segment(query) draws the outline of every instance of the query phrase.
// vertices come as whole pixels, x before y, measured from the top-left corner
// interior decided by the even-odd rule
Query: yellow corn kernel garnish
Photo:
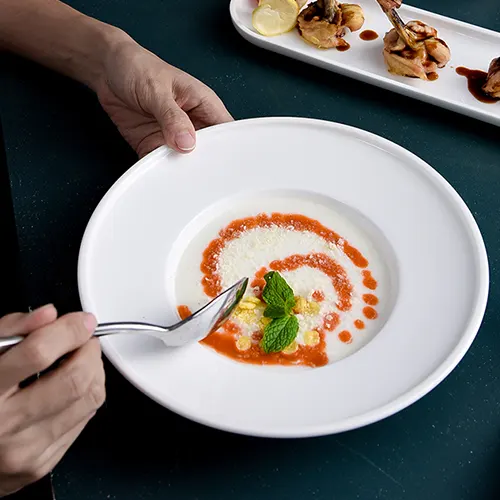
[[[256,308],[256,304],[247,300],[243,300],[245,301],[241,301],[238,306],[241,309],[248,310],[252,310]]]
[[[293,311],[295,314],[314,315],[318,314],[320,310],[320,306],[317,302],[313,301],[307,301],[304,297],[295,297],[296,303]]]
[[[251,338],[248,336],[240,336],[237,341],[236,344],[238,349],[242,351],[247,351],[245,350],[251,349],[250,348],[252,344]]]
[[[308,301],[307,304],[306,310],[306,314],[314,315],[318,314],[320,310],[320,304],[314,301]]]
[[[246,324],[252,324],[256,322],[257,318],[254,310],[248,310],[237,308],[233,314],[238,319],[242,322]]]
[[[262,303],[262,302],[258,297],[252,296],[250,296],[246,298],[245,301],[258,305],[261,305]]]
[[[294,341],[282,351],[285,354],[292,354],[296,352],[298,348],[298,345],[296,341]]]
[[[308,331],[304,333],[304,343],[309,346],[314,346],[320,343],[320,336],[318,332],[316,331]]]
[[[302,314],[305,312],[307,305],[307,301],[305,298],[298,296],[299,297],[295,297],[296,302],[293,311],[296,314]]]

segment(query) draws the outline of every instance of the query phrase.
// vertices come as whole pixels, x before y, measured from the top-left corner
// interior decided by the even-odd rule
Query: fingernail
[[[54,307],[52,303],[51,303],[44,305],[35,309],[29,312],[31,313],[31,314],[51,308],[53,308]]]
[[[193,136],[188,132],[183,132],[178,134],[177,134],[175,138],[175,142],[178,148],[183,151],[192,151],[195,147],[195,140]]]
[[[89,333],[93,333],[97,325],[97,321],[94,315],[90,313],[85,313],[84,324]]]

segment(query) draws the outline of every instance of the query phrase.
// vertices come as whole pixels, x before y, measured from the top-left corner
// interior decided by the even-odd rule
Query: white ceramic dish
[[[482,103],[475,99],[467,89],[467,80],[456,73],[456,68],[462,66],[472,69],[487,71],[490,61],[494,58],[500,56],[500,33],[489,30],[442,16],[404,4],[399,10],[401,16],[405,21],[420,20],[435,27],[438,31],[438,36],[447,42],[451,50],[452,58],[447,67],[439,71],[439,80],[431,82],[396,76],[389,74],[382,57],[383,37],[392,27],[375,0],[361,0],[356,2],[363,7],[366,20],[360,32],[350,33],[345,37],[351,47],[347,52],[339,52],[335,49],[319,50],[305,43],[296,30],[281,36],[273,37],[262,37],[252,26],[251,17],[255,4],[255,0],[231,0],[230,7],[231,18],[236,29],[245,39],[259,47],[305,62],[411,97],[500,126],[500,102],[493,104]],[[380,37],[376,40],[369,42],[360,40],[359,33],[366,29],[376,31]]]
[[[412,404],[443,380],[458,363],[472,343],[482,320],[488,296],[488,263],[483,241],[471,213],[451,186],[427,164],[403,148],[370,133],[339,124],[296,118],[270,118],[241,121],[200,131],[196,151],[184,157],[162,147],[141,160],[118,180],[96,208],[83,238],[78,265],[78,282],[83,308],[96,314],[100,322],[144,320],[164,324],[176,321],[176,267],[191,238],[222,213],[241,210],[243,200],[263,199],[263,209],[274,193],[296,198],[298,207],[304,198],[333,208],[365,235],[367,248],[373,245],[384,259],[387,270],[386,310],[377,335],[351,356],[321,368],[265,367],[237,363],[200,344],[169,350],[160,340],[144,337],[111,337],[102,340],[103,352],[131,383],[162,405],[190,419],[220,429],[256,436],[299,437],[336,433],[375,422]],[[328,148],[307,146],[328,142]],[[329,152],[337,151],[333,162]]]

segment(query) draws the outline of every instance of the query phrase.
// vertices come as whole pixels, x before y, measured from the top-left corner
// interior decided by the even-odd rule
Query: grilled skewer
[[[377,0],[377,1],[391,23],[407,46],[413,50],[417,50],[420,48],[421,44],[416,41],[414,35],[406,27],[396,9],[400,7],[401,3],[401,0]]]

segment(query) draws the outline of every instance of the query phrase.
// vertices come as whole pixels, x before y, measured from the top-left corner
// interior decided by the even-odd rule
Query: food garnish
[[[267,353],[281,351],[290,345],[296,338],[299,327],[298,321],[293,312],[296,302],[293,291],[284,278],[277,271],[271,271],[264,276],[266,283],[262,293],[262,297],[267,306],[264,312],[264,317],[273,319],[264,327],[264,334],[261,343],[262,349]]]
[[[295,0],[263,0],[253,12],[252,17],[252,25],[262,36],[277,36],[291,31],[296,25],[299,12],[299,6]]]

